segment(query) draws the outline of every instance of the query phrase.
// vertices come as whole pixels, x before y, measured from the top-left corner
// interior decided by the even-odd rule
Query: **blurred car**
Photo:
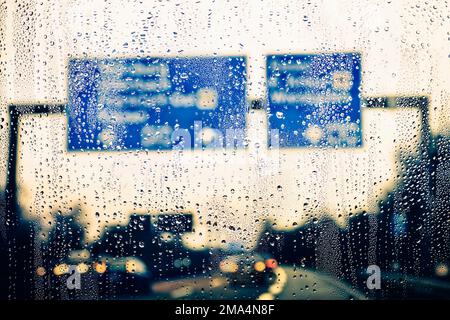
[[[92,280],[98,281],[98,283],[108,283],[114,288],[113,292],[107,293],[103,287],[99,285],[99,296],[107,296],[112,293],[116,296],[122,298],[131,298],[144,296],[149,293],[151,279],[146,264],[140,259],[136,257],[104,257],[101,259],[92,258],[87,250],[76,250],[71,252],[67,259],[53,267],[52,277],[57,278],[57,282],[64,281],[68,282],[73,281],[69,277],[75,273],[78,273],[80,278],[80,291],[85,293],[80,295],[85,295],[87,291],[92,290]]]
[[[275,281],[276,276],[274,272],[278,265],[277,261],[273,258],[265,257],[261,254],[249,253],[240,254],[228,256],[219,262],[219,269],[222,274],[227,277],[231,286],[254,286],[269,285]]]

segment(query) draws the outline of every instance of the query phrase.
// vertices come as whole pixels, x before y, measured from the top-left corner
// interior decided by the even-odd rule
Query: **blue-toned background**
[[[171,149],[180,142],[180,139],[171,140],[171,133],[176,129],[187,129],[191,137],[190,145],[194,148],[194,121],[200,121],[203,129],[211,128],[220,130],[225,137],[225,129],[245,129],[245,123],[247,107],[246,98],[246,57],[210,57],[164,58],[145,57],[141,58],[107,59],[72,59],[69,63],[68,144],[69,150],[116,150],[137,149],[158,150]],[[207,146],[211,141],[204,141],[202,146]]]
[[[272,55],[267,57],[267,83],[268,87],[269,129],[279,130],[279,147],[300,147],[307,146],[330,147],[355,147],[361,145],[360,95],[361,73],[361,59],[359,53],[333,53],[331,54],[284,55]]]

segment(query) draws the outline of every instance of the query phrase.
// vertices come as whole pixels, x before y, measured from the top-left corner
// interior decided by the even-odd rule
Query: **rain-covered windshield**
[[[444,1],[171,1],[0,0],[0,298],[5,299],[89,299],[314,300],[450,298],[450,32],[449,4]]]

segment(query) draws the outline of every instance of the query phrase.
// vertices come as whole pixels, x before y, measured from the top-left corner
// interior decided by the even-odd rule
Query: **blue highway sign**
[[[230,137],[235,137],[234,147],[243,146],[243,131],[246,125],[246,58],[235,57],[185,57],[163,58],[150,57],[106,59],[70,59],[69,64],[68,143],[68,150],[127,150],[131,149],[160,150],[168,150],[174,148],[198,148],[228,146]]]
[[[361,59],[359,53],[332,53],[328,54],[282,55],[271,55],[267,57],[267,72],[269,127],[271,137],[277,136],[279,147],[305,147],[309,146],[324,147],[360,147],[362,142],[361,129],[360,98],[361,72]],[[274,145],[273,141],[269,140],[269,144]]]

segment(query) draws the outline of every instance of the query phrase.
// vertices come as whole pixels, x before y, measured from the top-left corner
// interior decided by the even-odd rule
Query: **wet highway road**
[[[229,300],[254,299],[271,300],[275,299],[286,300],[347,300],[351,299],[360,300],[366,299],[364,295],[341,281],[338,281],[331,277],[308,269],[299,269],[292,266],[284,266],[273,269],[276,277],[272,284],[268,283],[260,286],[248,285],[243,284],[236,286],[230,285],[229,281],[226,277],[220,276],[181,279],[172,281],[166,281],[153,284],[152,289],[154,293],[149,299],[222,299]]]

